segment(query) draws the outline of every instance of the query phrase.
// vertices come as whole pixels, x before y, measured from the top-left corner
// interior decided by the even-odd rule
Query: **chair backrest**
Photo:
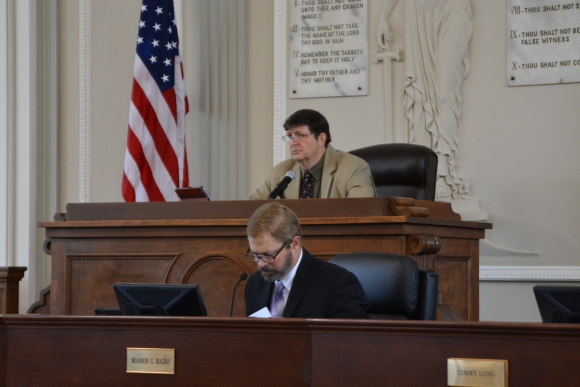
[[[409,197],[420,200],[434,200],[436,184],[438,158],[436,153],[431,149],[421,145],[397,143],[375,145],[350,151],[350,153],[363,159],[369,164],[376,188],[378,197],[390,197],[394,196]]]
[[[370,317],[376,319],[401,319],[434,320],[436,316],[438,279],[437,274],[431,271],[425,271],[419,270],[417,263],[409,257],[397,254],[378,252],[366,252],[362,253],[351,253],[335,255],[330,261],[352,272],[360,281],[370,306],[368,312]]]

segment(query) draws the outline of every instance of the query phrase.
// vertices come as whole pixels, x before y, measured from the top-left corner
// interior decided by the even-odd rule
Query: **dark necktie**
[[[313,198],[313,184],[312,180],[313,178],[310,172],[309,171],[305,171],[303,178],[302,191],[301,189],[300,199],[304,199]]]

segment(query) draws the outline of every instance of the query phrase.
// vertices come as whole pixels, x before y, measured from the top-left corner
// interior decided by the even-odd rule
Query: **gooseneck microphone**
[[[275,188],[270,194],[267,198],[270,199],[276,199],[279,195],[281,199],[285,199],[284,198],[283,194],[289,183],[295,179],[296,178],[296,174],[292,171],[288,171],[285,175],[285,176],[278,184]]]
[[[234,304],[235,294],[236,289],[241,282],[247,279],[248,276],[247,273],[243,272],[240,276],[239,280],[236,284],[233,289],[231,304],[230,311],[230,317],[232,317]]]

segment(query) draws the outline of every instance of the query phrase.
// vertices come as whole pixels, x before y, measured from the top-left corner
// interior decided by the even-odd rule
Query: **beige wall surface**
[[[470,178],[472,193],[489,214],[489,220],[495,227],[486,234],[493,243],[513,250],[539,252],[540,258],[514,259],[510,261],[489,259],[482,264],[539,265],[580,265],[580,258],[575,252],[579,251],[580,205],[577,200],[580,195],[580,175],[575,171],[580,160],[580,111],[577,107],[580,99],[580,83],[515,87],[506,87],[506,2],[502,0],[471,1],[474,16],[473,35],[469,49],[471,73],[463,85],[463,110],[459,133],[458,172]],[[362,97],[287,99],[287,114],[304,107],[320,110],[330,122],[334,146],[345,151],[383,142],[383,95],[382,64],[374,64],[369,57],[369,95]],[[404,61],[393,65],[394,107],[396,133],[401,133],[405,126],[402,102],[404,78]],[[369,0],[369,50],[371,54],[378,49],[375,33],[383,0]],[[400,0],[391,17],[395,39],[393,48],[403,50],[402,38],[403,2]],[[396,142],[408,141],[400,136]]]
[[[273,99],[274,81],[274,1],[250,0],[248,10],[249,61],[248,65],[249,71],[248,78],[249,98],[248,105],[249,113],[248,117],[249,131],[249,193],[262,184],[270,172],[273,162],[273,143],[274,103]]]
[[[60,4],[60,18],[61,22],[60,29],[60,100],[60,176],[61,180],[60,211],[65,212],[66,202],[79,202],[79,135],[79,68],[79,2],[72,0],[63,0]]]
[[[580,266],[580,210],[580,177],[575,169],[580,161],[580,83],[507,88],[506,83],[506,0],[471,0],[474,18],[473,37],[470,44],[471,74],[463,85],[463,110],[459,133],[460,148],[457,166],[459,173],[471,178],[471,190],[495,227],[486,233],[490,241],[506,249],[539,253],[539,257],[483,258],[483,265]],[[91,201],[121,201],[120,187],[126,135],[139,4],[139,0],[124,1],[100,0],[91,2],[91,144],[90,173]],[[249,90],[249,188],[253,189],[263,182],[273,165],[274,77],[274,0],[249,0],[248,28]],[[329,119],[335,147],[347,150],[384,142],[382,65],[373,63],[372,53],[378,49],[375,32],[383,0],[369,0],[369,95],[362,97],[285,99],[287,114],[304,107],[320,110]],[[78,1],[64,0],[61,4],[61,179],[61,204],[78,201],[78,108],[78,41]],[[488,282],[481,285],[482,319],[507,320],[539,320],[529,285],[515,283],[505,284]],[[192,47],[196,47],[195,28],[191,23],[196,18],[194,2],[186,1],[184,7],[184,28],[180,31],[188,94],[194,96],[199,70]],[[405,142],[402,96],[405,66],[404,61],[393,64],[394,118],[397,129],[396,142]],[[393,47],[403,49],[403,6],[400,0],[390,19],[395,37]],[[188,150],[197,148],[194,113],[188,117]],[[493,302],[501,294],[502,304]]]
[[[128,116],[131,96],[133,68],[141,0],[125,0],[121,2],[113,0],[90,1],[90,13],[91,25],[90,38],[91,88],[90,92],[91,104],[90,124],[91,128],[90,145],[90,201],[118,202],[123,200],[121,194],[121,184],[123,173],[123,164],[128,126]]]

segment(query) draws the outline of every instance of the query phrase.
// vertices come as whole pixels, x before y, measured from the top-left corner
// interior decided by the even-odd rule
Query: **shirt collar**
[[[299,259],[294,267],[286,277],[285,277],[281,280],[287,290],[290,291],[292,284],[296,274],[297,269],[300,264],[303,255],[303,251],[301,248],[301,253]],[[276,281],[276,285],[277,285],[279,281]]]
[[[324,162],[325,152],[320,159],[309,171],[314,179],[317,181],[320,180],[320,179],[322,175]],[[302,176],[304,176],[304,174],[305,170],[301,168]]]

